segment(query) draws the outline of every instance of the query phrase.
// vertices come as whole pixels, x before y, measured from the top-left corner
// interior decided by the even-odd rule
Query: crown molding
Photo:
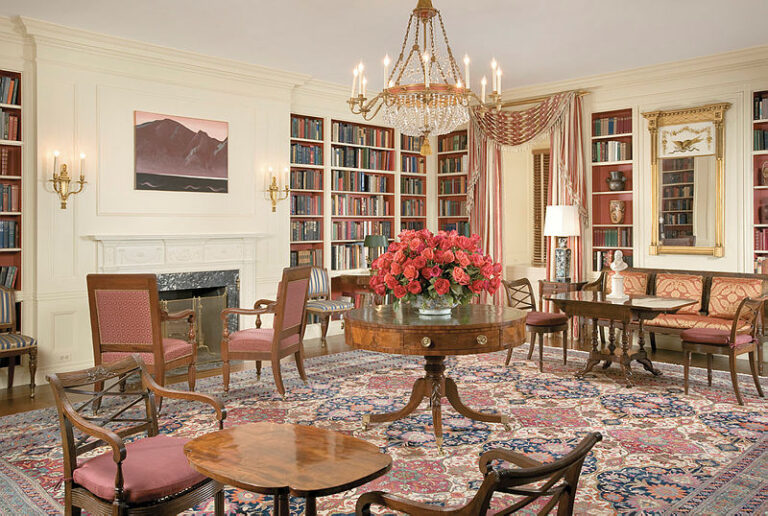
[[[305,74],[276,69],[225,58],[215,57],[138,41],[72,28],[35,19],[23,17],[15,18],[17,28],[24,37],[31,39],[35,45],[38,60],[46,58],[46,49],[58,49],[104,57],[115,61],[114,69],[120,70],[125,60],[145,65],[152,65],[182,72],[204,73],[215,77],[219,80],[239,80],[277,88],[290,90],[307,82],[312,77]],[[78,56],[73,56],[71,64],[78,65],[81,61]]]

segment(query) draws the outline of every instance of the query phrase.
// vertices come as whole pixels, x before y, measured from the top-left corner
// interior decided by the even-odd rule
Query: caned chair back
[[[744,298],[739,305],[736,312],[731,330],[731,342],[736,342],[736,335],[748,333],[755,339],[758,328],[758,319],[763,311],[763,306],[767,296],[758,298]]]
[[[517,308],[523,310],[536,310],[536,303],[531,282],[526,278],[521,278],[513,281],[501,280],[506,293],[508,306],[512,308]]]
[[[330,296],[330,281],[326,268],[312,267],[311,272],[311,276],[309,286],[308,299],[328,299]]]
[[[279,347],[281,343],[292,344],[299,341],[303,337],[306,321],[305,310],[313,266],[302,266],[301,267],[285,268],[279,287],[275,308],[274,339],[273,348]]]
[[[89,274],[87,278],[94,356],[98,365],[102,353],[110,352],[155,353],[155,365],[163,362],[162,338],[158,292],[156,276],[152,274]]]
[[[5,330],[15,330],[15,294],[13,290],[5,287],[0,287],[0,331]]]

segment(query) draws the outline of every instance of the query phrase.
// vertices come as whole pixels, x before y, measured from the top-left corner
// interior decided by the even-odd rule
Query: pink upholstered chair
[[[164,389],[153,380],[138,355],[134,354],[115,362],[80,371],[52,374],[48,377],[57,406],[63,447],[63,468],[65,492],[65,513],[79,515],[84,508],[89,514],[114,515],[141,514],[176,514],[214,497],[216,515],[224,515],[224,498],[223,485],[195,471],[186,460],[182,447],[189,440],[158,433],[156,397],[177,398],[210,404],[215,410],[220,430],[227,413],[218,400],[202,394]],[[105,415],[95,418],[82,414],[93,402],[109,397],[104,406]],[[84,454],[106,446],[108,451],[88,458],[80,458]],[[145,433],[145,438],[127,439]],[[95,384],[95,392],[90,391]]]
[[[194,311],[190,310],[169,314],[160,308],[156,276],[152,274],[89,274],[87,278],[95,366],[116,361],[137,352],[148,369],[155,377],[158,384],[165,385],[165,373],[173,368],[187,367],[189,390],[195,389],[197,348],[194,331]],[[189,326],[188,340],[162,338],[161,323],[166,320],[187,319]],[[94,408],[99,406],[98,400]]]
[[[684,354],[684,391],[688,394],[688,384],[690,357],[693,352],[707,354],[708,385],[712,386],[712,354],[726,354],[729,358],[729,367],[735,395],[739,404],[744,405],[739,389],[735,362],[736,356],[749,352],[749,360],[751,371],[759,397],[764,397],[757,370],[757,361],[758,357],[757,348],[760,344],[760,340],[757,334],[757,319],[762,315],[765,297],[755,299],[746,297],[739,304],[730,330],[726,330],[714,328],[693,328],[685,330],[681,333],[682,347]]]
[[[274,321],[273,328],[254,328],[242,330],[229,334],[227,320],[230,315],[257,315],[263,313],[263,309],[257,308],[251,309],[229,308],[222,311],[223,333],[222,339],[223,381],[225,391],[229,392],[230,374],[230,360],[256,360],[257,375],[260,375],[262,361],[270,360],[277,389],[283,397],[285,393],[280,367],[280,360],[285,357],[294,354],[299,375],[306,383],[306,376],[303,365],[303,338],[306,324],[305,309],[312,266],[284,268],[277,299],[274,305]]]

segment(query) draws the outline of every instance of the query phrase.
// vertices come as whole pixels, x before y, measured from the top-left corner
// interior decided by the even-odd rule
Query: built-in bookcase
[[[21,279],[22,251],[21,247],[22,213],[22,121],[21,74],[16,72],[0,70],[0,284],[17,290],[21,290]]]
[[[421,144],[421,137],[401,135],[400,160],[400,203],[401,229],[420,230],[426,228],[427,224],[427,170],[425,157],[420,154]]]
[[[303,265],[314,265],[323,266],[323,259],[324,167],[323,147],[324,143],[324,120],[320,118],[291,114],[290,215],[290,229],[291,233],[290,256],[290,266]]]
[[[466,198],[468,179],[468,139],[467,130],[463,129],[438,137],[438,149],[437,153],[438,167],[437,171],[438,229],[447,231],[455,230],[462,234],[469,235],[469,220],[466,210]]]
[[[755,272],[768,273],[768,90],[754,92],[753,97],[752,146],[752,158],[754,186],[754,264]]]
[[[593,113],[591,118],[592,182],[591,208],[592,212],[592,269],[597,272],[612,260],[614,251],[621,249],[626,262],[632,266],[634,249],[633,230],[633,157],[632,152],[633,136],[632,109],[617,110]],[[624,216],[620,223],[611,220],[611,201],[623,202]],[[622,174],[626,182],[621,189],[610,189],[608,180]]]

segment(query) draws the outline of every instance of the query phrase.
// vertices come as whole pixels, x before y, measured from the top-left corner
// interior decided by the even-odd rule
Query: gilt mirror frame
[[[724,256],[723,236],[724,230],[724,120],[726,110],[730,107],[731,103],[718,103],[683,109],[641,113],[647,119],[650,136],[650,148],[652,191],[652,231],[649,255],[668,254],[683,254],[706,255],[720,257]],[[713,124],[715,131],[714,143],[715,169],[715,230],[713,246],[675,246],[660,244],[659,207],[660,203],[659,194],[660,181],[659,158],[659,127],[698,123],[708,122]]]

